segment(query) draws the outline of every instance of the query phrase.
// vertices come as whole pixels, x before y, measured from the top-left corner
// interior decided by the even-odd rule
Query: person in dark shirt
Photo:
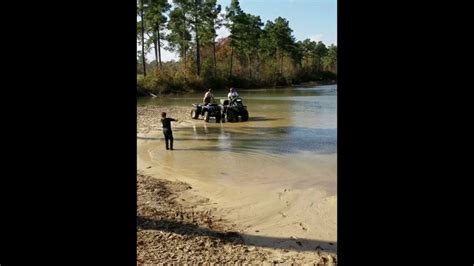
[[[163,133],[165,138],[166,148],[166,150],[173,150],[173,138],[171,126],[171,121],[178,121],[178,120],[171,118],[166,118],[166,112],[162,112],[161,114],[162,118],[161,119],[163,129]]]

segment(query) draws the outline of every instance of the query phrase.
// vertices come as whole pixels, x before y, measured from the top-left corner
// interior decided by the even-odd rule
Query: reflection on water
[[[207,142],[208,148],[211,147],[217,151],[242,152],[247,151],[277,154],[295,153],[303,151],[312,152],[319,154],[325,154],[336,153],[336,128],[329,129],[315,128],[291,127],[241,127],[237,130],[227,129],[223,127],[194,126],[192,131],[184,129],[176,129],[176,141],[198,140]]]

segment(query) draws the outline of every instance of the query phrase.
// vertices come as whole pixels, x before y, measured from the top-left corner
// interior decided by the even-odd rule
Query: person
[[[231,87],[229,92],[228,95],[229,100],[231,101],[236,98],[240,96],[239,95],[236,90],[232,87]]]
[[[174,121],[178,121],[178,120],[171,118],[166,118],[166,112],[162,112],[161,115],[162,116],[161,120],[163,129],[163,133],[165,138],[166,148],[166,150],[173,150],[173,136],[171,126],[171,122]],[[169,145],[168,143],[169,141]]]
[[[204,104],[206,105],[212,102],[210,101],[213,101],[214,97],[212,93],[212,89],[209,88],[207,92],[205,94],[203,100]]]

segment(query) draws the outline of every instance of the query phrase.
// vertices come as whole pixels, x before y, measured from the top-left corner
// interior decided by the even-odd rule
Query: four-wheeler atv
[[[192,119],[198,119],[200,115],[204,117],[203,118],[205,122],[209,122],[209,121],[211,117],[215,117],[216,124],[221,122],[222,111],[222,107],[217,104],[213,103],[206,104],[206,105],[198,103],[196,103],[192,105],[195,107],[192,109],[191,114]]]
[[[223,120],[227,119],[228,122],[235,122],[239,121],[239,117],[240,117],[240,121],[248,121],[249,118],[249,114],[247,108],[243,103],[242,98],[238,97],[231,100],[221,100],[221,101],[223,105],[222,112],[222,118]]]

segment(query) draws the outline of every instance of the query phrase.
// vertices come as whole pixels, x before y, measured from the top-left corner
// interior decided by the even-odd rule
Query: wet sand
[[[144,175],[159,179],[184,182],[193,188],[186,192],[184,201],[199,210],[209,210],[226,221],[227,225],[241,235],[243,244],[271,250],[274,257],[294,252],[309,264],[323,261],[321,251],[336,257],[337,245],[337,198],[335,173],[327,170],[336,168],[335,156],[300,153],[292,155],[297,159],[287,164],[285,158],[275,155],[252,154],[248,149],[241,153],[232,153],[232,160],[226,157],[233,148],[224,149],[222,143],[218,147],[208,144],[204,141],[188,136],[197,128],[218,132],[223,125],[210,123],[206,124],[201,120],[189,120],[189,108],[147,106],[138,108],[137,156],[138,170]],[[165,151],[159,120],[159,112],[166,110],[170,116],[179,120],[173,127],[175,138],[175,151]],[[241,130],[242,123],[225,123],[225,129]],[[300,173],[310,173],[307,178]],[[315,163],[308,164],[308,159]],[[299,175],[296,182],[294,175]]]

